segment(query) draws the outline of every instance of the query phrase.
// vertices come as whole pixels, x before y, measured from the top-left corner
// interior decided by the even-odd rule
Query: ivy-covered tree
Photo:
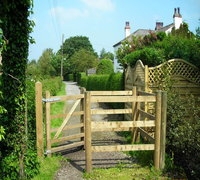
[[[0,3],[0,9],[1,27],[3,31],[4,35],[7,40],[6,49],[2,53],[2,67],[3,71],[2,78],[2,88],[3,98],[2,103],[7,111],[4,115],[0,117],[0,121],[3,125],[5,129],[5,138],[0,144],[2,155],[0,159],[0,179],[4,179],[5,177],[8,179],[28,179],[36,173],[37,169],[34,173],[35,166],[34,153],[28,155],[28,151],[33,148],[29,146],[27,126],[26,101],[26,72],[29,42],[30,38],[29,34],[32,30],[32,21],[29,20],[29,16],[31,12],[32,0],[2,0]],[[30,165],[30,158],[32,163]]]

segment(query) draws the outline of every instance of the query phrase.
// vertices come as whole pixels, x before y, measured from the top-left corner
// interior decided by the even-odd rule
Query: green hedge
[[[86,90],[90,91],[94,90],[98,91],[109,90],[123,90],[124,88],[123,74],[121,73],[113,73],[109,75],[96,75],[86,76],[85,74],[81,74],[80,81],[78,83],[81,87],[85,87],[86,89]]]
[[[124,81],[123,74],[121,73],[113,73],[109,75],[95,75],[87,76],[82,74],[80,80],[79,85],[86,88],[86,90],[91,91],[100,91],[111,90],[109,91],[116,90],[123,90],[124,88]],[[123,108],[124,106],[124,104],[122,103],[110,103],[110,105],[114,108]]]
[[[45,96],[45,93],[47,90],[51,92],[49,93],[54,96],[60,89],[62,85],[62,81],[60,77],[54,77],[56,78],[46,79],[45,79],[41,81],[43,89],[43,96]]]

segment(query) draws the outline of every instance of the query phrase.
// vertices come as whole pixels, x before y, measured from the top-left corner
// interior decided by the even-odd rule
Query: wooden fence
[[[146,92],[155,92],[163,87],[168,83],[170,82],[173,88],[177,90],[179,93],[184,95],[187,94],[192,94],[195,96],[200,96],[200,69],[184,60],[180,59],[172,59],[170,60],[165,62],[157,66],[153,67],[148,67],[147,65],[143,65],[142,61],[139,60],[133,68],[129,66],[125,74],[125,90],[131,90],[133,86],[135,86],[140,90],[142,90]]]
[[[165,147],[166,125],[166,93],[159,91],[155,94],[148,93],[142,92],[136,92],[136,87],[131,91],[91,91],[85,93],[85,144],[86,162],[86,172],[91,172],[92,168],[92,152],[120,151],[154,150],[154,164],[157,169],[163,168],[165,159]],[[132,141],[134,142],[138,131],[144,135],[148,140],[149,144],[133,144],[105,146],[92,146],[92,138],[91,134],[94,132],[105,132],[107,131],[132,131]],[[92,122],[91,116],[95,114],[132,114],[132,120],[100,122]],[[133,108],[100,110],[96,109],[91,109],[91,104],[99,102],[104,103],[110,102],[131,103]],[[155,104],[155,110],[154,114],[148,113],[139,108],[141,103],[145,103],[150,102]],[[155,136],[153,137],[144,129],[150,127],[155,128]]]

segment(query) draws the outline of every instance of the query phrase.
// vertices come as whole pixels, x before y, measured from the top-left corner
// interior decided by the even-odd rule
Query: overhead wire
[[[62,35],[60,25],[58,18],[58,17],[55,12],[53,16],[52,11],[50,13],[51,17],[52,25],[54,29],[56,36],[56,40],[57,38],[58,42],[61,42],[62,40]],[[57,0],[50,0],[48,1],[49,5],[49,8],[52,10],[52,9],[55,10],[55,7],[56,9],[58,2],[57,4]]]

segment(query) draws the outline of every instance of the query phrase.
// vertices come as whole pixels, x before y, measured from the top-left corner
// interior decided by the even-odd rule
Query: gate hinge
[[[61,99],[59,98],[47,98],[49,99],[42,98],[42,101],[45,102],[52,102],[59,101]]]
[[[51,154],[51,150],[46,150],[45,154],[48,155],[46,154]]]

